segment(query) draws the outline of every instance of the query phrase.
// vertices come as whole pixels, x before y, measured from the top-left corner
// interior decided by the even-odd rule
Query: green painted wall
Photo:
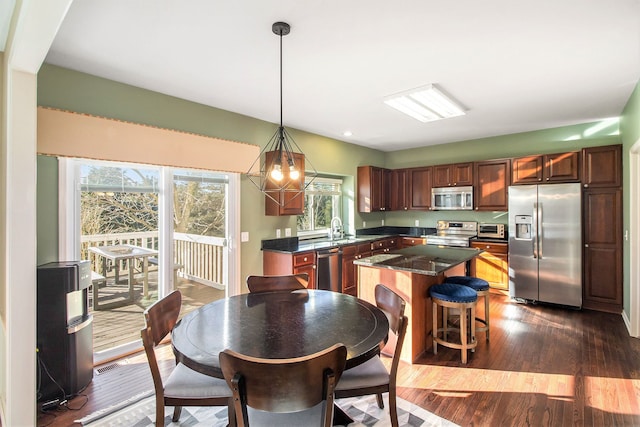
[[[44,64],[38,75],[38,105],[85,113],[254,144],[264,146],[275,132],[277,125],[249,117],[210,107],[51,65]],[[384,153],[293,129],[288,129],[295,140],[312,162],[318,172],[346,177],[345,200],[345,210],[355,213],[352,228],[361,227],[361,219],[354,207],[354,177],[358,165],[384,165]],[[241,229],[249,232],[250,241],[241,245],[241,277],[262,272],[262,254],[260,250],[260,240],[267,238],[275,238],[275,229],[289,227],[296,231],[296,217],[265,217],[264,212],[264,197],[244,176],[241,180]],[[38,260],[47,260],[57,257],[57,227],[49,223],[38,222]],[[57,206],[57,191],[52,192],[50,183],[57,183],[57,166],[40,159],[38,166],[38,180],[47,184],[38,189],[38,201],[51,197],[49,201]],[[42,203],[38,208],[38,218],[46,216],[40,212],[46,206]]]
[[[320,173],[345,177],[345,211],[353,217],[352,223],[345,226],[353,228],[381,226],[383,219],[386,225],[413,226],[417,220],[420,226],[434,226],[437,219],[457,219],[507,223],[507,218],[504,212],[463,212],[458,213],[428,212],[413,213],[397,212],[362,214],[356,213],[354,185],[357,165],[373,165],[396,168],[492,159],[542,153],[570,151],[589,146],[616,144],[624,140],[626,151],[640,136],[638,89],[636,89],[625,110],[621,125],[622,137],[618,133],[618,124],[596,131],[599,123],[591,123],[467,141],[386,153],[300,131],[289,129],[293,137]],[[265,146],[278,125],[241,115],[46,64],[41,68],[38,78],[38,105],[58,108],[206,135]],[[241,181],[241,229],[250,233],[250,241],[242,244],[242,276],[262,273],[262,255],[259,249],[261,239],[275,238],[275,229],[296,228],[295,217],[264,217],[264,197],[243,177]],[[50,218],[38,222],[38,258],[45,260],[57,255],[57,229]],[[57,165],[39,159],[38,179],[46,183],[46,188],[38,188],[38,201],[45,200],[52,205],[56,201],[50,183],[57,182]],[[628,311],[628,249],[625,245],[625,307]],[[625,153],[625,188],[628,188],[628,155]],[[625,228],[628,226],[628,193],[625,197]]]
[[[37,265],[55,261],[58,261],[58,163],[56,158],[45,156],[38,156],[37,163],[36,225],[37,245]]]
[[[633,146],[640,141],[640,83],[638,83],[623,111],[621,122],[621,128],[623,148],[623,192],[624,230],[629,230],[631,221],[630,214],[630,152]],[[624,240],[624,292],[623,297],[624,309],[626,313],[630,313],[630,241]],[[640,148],[636,146],[636,153]]]

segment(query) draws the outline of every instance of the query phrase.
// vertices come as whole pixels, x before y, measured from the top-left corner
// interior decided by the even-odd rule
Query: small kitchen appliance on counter
[[[480,223],[478,226],[477,238],[506,239],[505,232],[505,224],[489,223]]]

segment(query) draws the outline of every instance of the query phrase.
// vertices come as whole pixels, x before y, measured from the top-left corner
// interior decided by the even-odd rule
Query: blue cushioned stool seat
[[[490,335],[489,289],[490,289],[489,283],[485,280],[480,278],[469,276],[452,276],[445,279],[445,283],[448,283],[462,285],[470,288],[476,291],[478,296],[484,298],[484,319],[476,317],[476,320],[482,324],[476,327],[476,332],[485,332],[486,341],[489,341]]]
[[[465,303],[475,302],[477,299],[477,292],[469,287],[452,283],[445,283],[444,284],[434,285],[430,288],[430,294],[433,298],[437,298],[445,301]]]
[[[442,283],[430,287],[429,292],[432,299],[433,309],[432,337],[433,343],[433,353],[437,354],[438,343],[447,347],[461,350],[461,360],[463,364],[467,364],[467,350],[473,351],[477,345],[475,337],[475,321],[467,319],[475,319],[475,309],[478,293],[470,287],[452,283]],[[449,326],[448,309],[454,309],[459,317],[459,328]],[[438,325],[439,312],[442,316],[442,327]],[[459,334],[450,334],[456,330]]]
[[[482,291],[489,290],[489,283],[482,279],[474,277],[468,276],[453,276],[445,278],[445,283],[450,283],[457,284],[469,287],[477,291]]]

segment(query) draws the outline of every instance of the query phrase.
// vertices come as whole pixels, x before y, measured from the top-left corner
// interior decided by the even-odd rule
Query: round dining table
[[[273,359],[295,358],[312,354],[338,343],[344,344],[347,349],[346,369],[356,366],[379,354],[380,344],[386,342],[389,329],[387,317],[379,308],[365,301],[352,296],[331,291],[306,289],[302,290],[242,294],[215,301],[186,314],[176,325],[172,333],[172,345],[177,360],[190,368],[207,375],[223,378],[218,356],[225,348],[254,357]]]

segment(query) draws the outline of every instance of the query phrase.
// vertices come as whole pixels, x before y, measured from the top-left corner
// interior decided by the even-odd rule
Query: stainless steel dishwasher
[[[339,248],[328,248],[326,249],[318,250],[316,254],[316,285],[317,289],[328,290],[338,292],[342,292],[342,250]]]

